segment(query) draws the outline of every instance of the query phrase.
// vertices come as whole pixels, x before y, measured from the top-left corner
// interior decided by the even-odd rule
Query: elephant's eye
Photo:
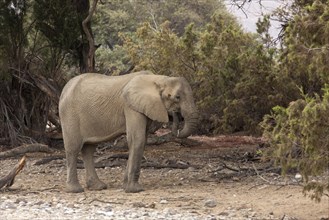
[[[178,100],[180,100],[180,95],[176,95],[175,98]]]
[[[168,98],[172,97],[171,96],[171,94],[168,94]]]

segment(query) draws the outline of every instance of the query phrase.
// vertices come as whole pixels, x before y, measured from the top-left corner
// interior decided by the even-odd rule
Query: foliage
[[[32,116],[35,112],[31,111],[31,103],[26,101],[27,95],[34,97],[34,93],[26,89],[26,87],[21,84],[21,69],[25,69],[26,65],[24,58],[24,48],[28,43],[28,39],[26,33],[26,29],[28,29],[29,25],[25,20],[27,16],[29,1],[19,1],[13,2],[8,0],[0,2],[0,27],[2,31],[0,33],[0,63],[2,68],[0,70],[0,137],[9,138],[12,144],[16,144],[19,138],[18,133],[24,133],[25,125],[21,122],[24,121],[32,127],[31,122]],[[29,92],[25,95],[22,91]]]
[[[34,14],[36,21],[36,29],[40,31],[49,41],[50,44],[54,47],[60,48],[69,51],[74,49],[78,43],[77,41],[80,36],[80,26],[78,17],[77,12],[74,5],[69,0],[61,1],[53,1],[39,0],[35,0],[34,7]],[[71,19],[66,19],[69,17]]]
[[[179,0],[163,1],[137,0],[131,1],[119,0],[109,1],[99,5],[97,10],[94,29],[96,42],[101,44],[100,50],[96,51],[97,61],[97,65],[100,71],[109,74],[123,74],[131,71],[134,67],[130,61],[125,47],[123,47],[123,42],[120,36],[125,35],[133,37],[138,27],[143,26],[144,23],[148,23],[152,29],[159,30],[162,23],[169,21],[168,28],[179,36],[182,36],[187,25],[193,22],[195,28],[203,28],[211,19],[211,15],[218,9],[224,7],[220,1],[214,0],[201,0],[183,1]]]
[[[282,74],[288,76],[295,82],[297,86],[303,89],[303,93],[311,95],[311,96],[316,93],[321,94],[321,90],[325,84],[329,82],[329,68],[328,64],[329,50],[328,48],[329,42],[327,37],[329,32],[329,27],[328,23],[329,19],[329,8],[328,1],[314,0],[316,1],[296,1],[290,10],[292,14],[293,19],[287,23],[285,30],[282,52],[280,57]]]
[[[326,87],[323,98],[317,95],[313,98],[307,97],[291,102],[287,108],[277,106],[273,109],[273,113],[265,117],[262,123],[264,130],[264,135],[269,141],[272,147],[272,157],[283,169],[284,174],[290,169],[297,168],[302,175],[306,183],[305,191],[315,190],[311,197],[319,201],[324,190],[329,191],[329,183],[314,182],[310,180],[310,176],[320,175],[328,171],[329,165],[329,121],[328,117],[329,111],[329,88]]]
[[[72,5],[71,1],[46,1],[40,0],[34,1],[26,0],[12,1],[8,0],[0,2],[0,29],[1,27],[0,37],[0,135],[3,140],[9,140],[10,144],[14,146],[19,144],[36,140],[45,140],[45,135],[46,127],[50,122],[60,128],[57,113],[57,105],[61,86],[64,82],[62,76],[65,64],[69,67],[76,63],[71,60],[72,56],[68,58],[67,54],[72,52],[80,35],[79,31],[80,27],[76,19],[77,13]]]
[[[89,43],[82,26],[82,22],[87,16],[89,12],[89,0],[75,1],[68,0],[58,1],[36,0],[33,5],[33,14],[36,22],[35,29],[41,32],[43,36],[48,42],[50,47],[55,48],[66,54],[70,54],[70,62],[79,62],[80,72],[87,72],[89,69],[88,65]],[[91,23],[87,22],[87,28],[92,35]]]
[[[329,22],[329,5],[327,0],[315,0],[313,1],[294,1],[289,8],[281,10],[278,14],[284,23],[283,47],[281,48],[279,60],[280,77],[288,79],[292,87],[299,88],[301,96],[293,95],[294,101],[290,103],[288,107],[284,107],[285,105],[275,107],[272,114],[265,116],[262,126],[264,127],[264,135],[269,139],[274,152],[273,153],[274,158],[283,168],[285,173],[290,168],[297,168],[303,175],[306,182],[305,191],[313,191],[311,197],[319,200],[325,190],[329,191],[329,184],[325,183],[308,181],[310,176],[319,175],[328,171],[329,159],[328,134],[329,130],[328,117],[328,80],[328,75],[329,71],[328,67],[329,47],[328,35],[329,31],[328,20]]]

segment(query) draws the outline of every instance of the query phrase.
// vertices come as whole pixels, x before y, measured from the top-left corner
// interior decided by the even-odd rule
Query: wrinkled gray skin
[[[86,184],[88,189],[93,190],[101,190],[107,188],[106,184],[99,179],[96,173],[94,165],[93,156],[95,149],[95,144],[105,141],[112,140],[125,133],[127,134],[127,140],[129,148],[129,157],[124,178],[124,187],[126,192],[139,192],[143,190],[138,181],[140,173],[141,162],[145,146],[148,128],[153,121],[164,122],[168,122],[168,113],[180,112],[183,117],[185,122],[182,130],[177,132],[177,137],[182,138],[189,136],[196,128],[198,120],[198,115],[195,104],[193,99],[191,87],[185,79],[181,77],[170,77],[152,74],[151,72],[143,71],[121,76],[108,76],[90,73],[80,75],[71,79],[64,88],[61,95],[59,105],[59,111],[61,122],[67,161],[67,176],[66,191],[75,193],[83,191],[77,176],[77,157],[81,150],[86,172]]]

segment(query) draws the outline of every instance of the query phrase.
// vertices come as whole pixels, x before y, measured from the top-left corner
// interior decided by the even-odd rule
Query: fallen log
[[[63,155],[58,155],[56,156],[52,156],[40,159],[41,160],[36,161],[33,165],[41,165],[46,164],[54,160],[61,160],[65,158],[65,156]]]
[[[162,144],[170,142],[177,143],[183,146],[188,147],[198,146],[202,144],[200,141],[191,139],[192,138],[178,138],[172,135],[172,133],[167,133],[169,134],[161,135],[163,136],[149,135],[149,137],[147,139],[146,145],[162,145]],[[128,149],[128,146],[127,139],[123,136],[114,141],[113,145],[114,147]]]
[[[46,145],[38,143],[34,144],[30,144],[22,145],[20,146],[7,151],[1,152],[0,153],[0,159],[3,158],[13,157],[16,156],[28,153],[37,152],[43,152],[52,153],[54,150],[50,148]]]
[[[4,177],[0,179],[0,189],[5,186],[8,187],[12,186],[14,182],[14,180],[17,174],[22,170],[25,165],[26,161],[26,157],[24,155],[21,160],[20,160],[18,164],[16,164],[14,168]]]

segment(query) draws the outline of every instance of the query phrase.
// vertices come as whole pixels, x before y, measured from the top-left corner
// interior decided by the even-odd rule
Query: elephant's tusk
[[[177,130],[177,137],[179,137],[180,131],[181,130]]]

